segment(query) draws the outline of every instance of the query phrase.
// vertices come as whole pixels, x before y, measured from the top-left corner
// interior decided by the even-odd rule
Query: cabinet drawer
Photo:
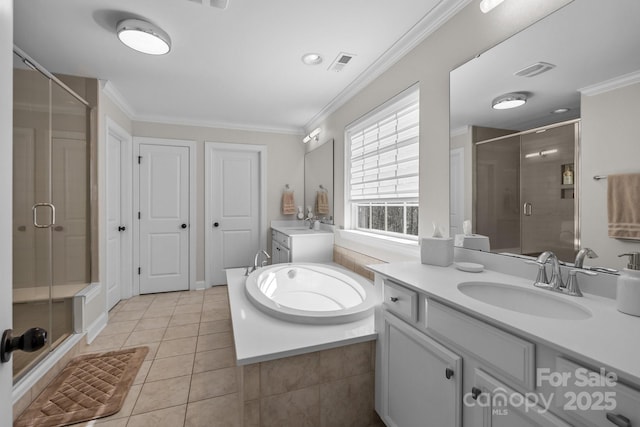
[[[394,283],[387,279],[384,282],[384,307],[390,311],[404,318],[413,322],[417,322],[418,316],[418,296],[416,292],[406,288],[401,285]]]
[[[579,421],[579,425],[596,427],[624,425],[624,422],[617,424],[609,418],[616,418],[621,422],[625,418],[629,420],[629,426],[640,426],[640,391],[619,383],[614,372],[608,373],[608,378],[597,372],[561,357],[556,357],[556,379],[560,378],[558,374],[562,374],[564,378],[556,389],[555,398],[556,406],[572,418]],[[555,384],[550,381],[551,386]]]
[[[427,298],[427,306],[426,325],[428,330],[466,350],[474,357],[482,361],[484,366],[496,375],[531,390],[535,389],[535,346],[531,343],[432,300]]]
[[[277,242],[286,247],[286,248],[290,248],[291,247],[290,242],[290,236],[288,236],[280,232],[273,230],[272,231],[272,239]]]

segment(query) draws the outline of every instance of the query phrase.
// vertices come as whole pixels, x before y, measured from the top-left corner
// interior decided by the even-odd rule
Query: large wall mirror
[[[305,192],[305,213],[310,208],[316,217],[324,222],[333,223],[334,211],[334,144],[333,139],[327,141],[305,154],[305,166],[304,170]]]
[[[640,91],[640,3],[636,0],[621,0],[605,4],[596,0],[579,0],[571,3],[451,72],[450,124],[451,128],[451,204],[450,235],[457,235],[456,244],[477,249],[534,256],[545,250],[553,250],[562,261],[573,262],[578,248],[587,246],[606,254],[590,264],[618,268],[624,265],[615,258],[620,251],[640,250],[639,242],[612,242],[606,235],[607,223],[606,174],[640,172],[640,161],[626,159],[637,152],[637,115],[632,112],[640,110],[640,98],[629,95]],[[499,109],[492,105],[507,97],[511,103],[525,103],[517,108]],[[464,220],[470,220],[473,236],[462,237]],[[616,110],[606,109],[605,105],[614,105]],[[606,155],[602,155],[603,146],[607,146]]]

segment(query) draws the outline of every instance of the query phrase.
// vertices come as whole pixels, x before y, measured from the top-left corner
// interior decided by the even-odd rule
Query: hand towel
[[[319,190],[318,192],[317,190],[316,205],[316,212],[319,214],[328,214],[329,212],[328,192],[324,190]]]
[[[640,240],[640,174],[622,174],[618,175],[609,175],[607,179],[608,183],[607,201],[608,205],[608,234],[610,238]]]
[[[289,190],[284,190],[282,197],[282,215],[291,215],[297,212],[294,199],[294,192]]]

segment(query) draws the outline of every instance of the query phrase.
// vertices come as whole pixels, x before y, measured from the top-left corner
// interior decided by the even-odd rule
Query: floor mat
[[[74,358],[40,395],[30,405],[14,423],[14,427],[46,427],[63,426],[112,415],[121,409],[127,394],[148,351],[148,346],[96,354],[84,355]]]

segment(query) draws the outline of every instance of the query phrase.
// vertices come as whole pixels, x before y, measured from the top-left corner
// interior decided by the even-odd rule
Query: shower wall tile
[[[354,272],[370,280],[373,280],[375,274],[365,268],[366,265],[379,264],[386,262],[369,256],[334,244],[333,261]]]

